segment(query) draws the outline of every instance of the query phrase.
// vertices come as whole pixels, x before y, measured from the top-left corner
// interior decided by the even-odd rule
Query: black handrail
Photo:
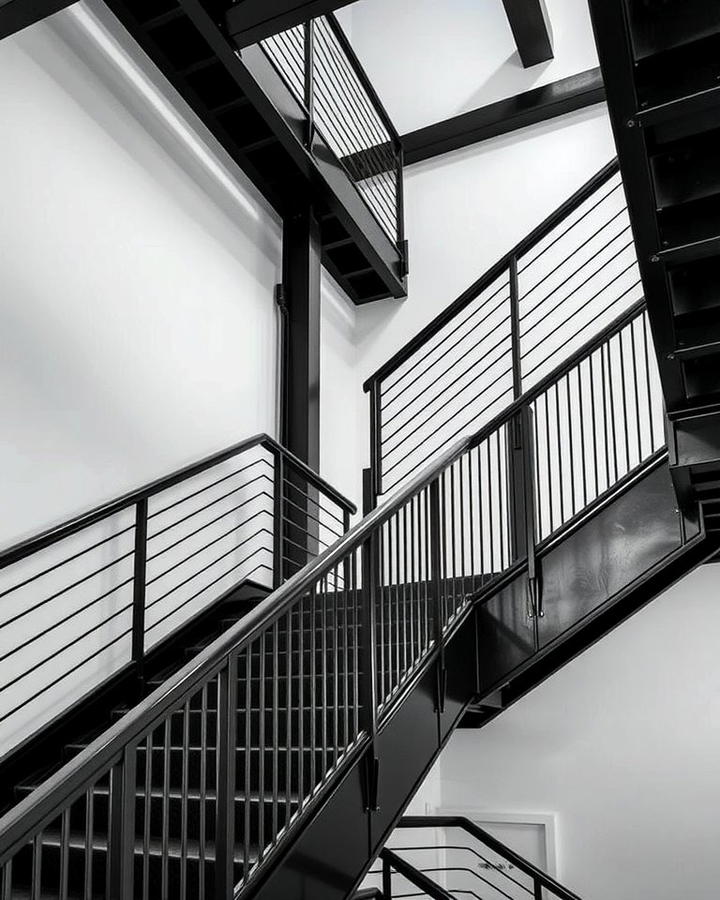
[[[0,869],[108,770],[119,772],[113,783],[122,790],[124,770],[132,779],[139,746],[152,746],[153,729],[166,728],[171,715],[189,716],[192,701],[206,709],[208,687],[218,690],[218,719],[227,729],[241,707],[248,722],[252,704],[258,705],[248,674],[260,665],[260,723],[263,713],[262,675],[268,652],[273,661],[271,671],[283,692],[290,690],[290,677],[300,684],[299,709],[303,709],[302,686],[307,675],[304,649],[318,649],[314,630],[305,639],[307,621],[321,624],[320,637],[330,634],[336,663],[328,684],[344,680],[344,702],[329,705],[311,690],[312,723],[319,704],[322,717],[332,708],[345,719],[341,748],[335,747],[333,764],[313,773],[309,786],[302,776],[305,747],[300,733],[298,750],[286,748],[300,768],[299,810],[287,819],[288,826],[301,819],[306,804],[317,804],[320,791],[342,775],[376,732],[379,720],[392,714],[409,679],[441,657],[446,636],[480,598],[526,555],[530,569],[537,542],[534,505],[529,501],[522,512],[527,544],[515,543],[496,558],[496,545],[509,542],[508,519],[510,509],[503,493],[505,440],[520,421],[520,464],[514,477],[527,501],[535,493],[532,454],[540,451],[527,435],[529,410],[548,387],[547,379],[474,434],[456,441],[372,512],[286,582],[0,820]],[[469,571],[446,552],[451,537],[468,522],[479,530],[479,542],[470,535],[469,547],[487,545],[491,559]],[[607,353],[608,344],[629,328],[636,329],[646,313],[638,308],[635,320],[627,313],[586,346],[584,358],[573,358],[577,368],[594,354]],[[221,878],[232,879],[233,836],[227,808],[218,806],[216,839]],[[233,734],[225,731],[217,765],[227,796],[234,797]],[[378,634],[397,634],[396,617],[410,615],[411,646],[403,645],[403,663],[391,640],[388,659]],[[285,843],[293,830],[273,815],[273,837],[261,856]],[[473,471],[495,481],[478,510]],[[327,658],[317,672],[315,652],[310,652],[311,684],[318,678],[327,686]],[[566,514],[551,524],[554,535],[571,520]],[[256,789],[246,765],[244,796]],[[497,464],[483,470],[485,454],[498,453]],[[236,695],[241,671],[245,672],[245,699]],[[132,834],[132,819],[117,823],[122,834]],[[121,859],[134,848],[131,842],[117,851]],[[131,806],[114,806],[125,816],[134,815]],[[344,647],[345,663],[339,667],[337,646]],[[245,829],[245,859],[249,859],[249,831]],[[294,644],[280,649],[281,633]],[[287,668],[282,675],[275,665],[282,657]],[[647,464],[648,452],[641,454],[639,464]],[[274,811],[279,797],[275,788],[272,799]],[[309,738],[314,748],[315,732],[311,726]],[[537,604],[530,615],[542,614]],[[245,872],[243,885],[255,868]],[[490,520],[489,540],[484,530]]]
[[[162,477],[28,538],[22,540],[0,551],[0,570],[81,531],[102,520],[112,516],[201,473],[254,447],[262,446],[283,456],[303,478],[330,498],[342,509],[353,515],[357,512],[357,507],[296,456],[265,433],[260,433],[179,469],[167,476]]]
[[[617,161],[611,161],[458,297],[363,384],[370,399],[370,466],[374,497],[384,495],[428,461],[446,442],[473,430],[521,395],[544,374],[553,372],[566,355],[642,294]]]
[[[486,288],[494,282],[501,273],[507,269],[512,259],[525,254],[545,237],[572,212],[577,208],[614,175],[619,172],[619,164],[616,157],[608,163],[569,198],[474,282],[454,301],[446,307],[401,348],[366,379],[362,389],[367,393],[372,390],[374,383],[385,378],[406,361],[431,338],[434,336]]]
[[[399,828],[460,828],[480,842],[497,853],[531,878],[535,884],[539,884],[550,891],[561,900],[582,900],[577,895],[570,891],[546,873],[525,859],[492,835],[467,818],[460,816],[404,816],[398,823]]]

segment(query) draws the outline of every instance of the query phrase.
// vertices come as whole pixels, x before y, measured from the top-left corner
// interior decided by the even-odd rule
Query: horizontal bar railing
[[[263,40],[260,45],[306,113],[307,121],[307,144],[312,151],[314,133],[319,133],[333,152],[388,238],[402,250],[404,238],[403,211],[403,157],[400,137],[335,16],[331,14],[319,17]]]
[[[569,506],[564,518],[546,518],[544,493],[536,480],[544,471],[543,453],[558,451],[533,440],[533,406],[600,351],[642,320],[646,312],[640,306],[625,314],[476,433],[447,446],[426,468],[399,486],[396,493],[286,581],[266,599],[0,820],[0,871],[5,894],[48,885],[63,892],[84,870],[122,899],[177,889],[180,896],[226,898],[258,880],[346,770],[372,743],[381,721],[392,715],[411,679],[431,665],[443,666],[445,643],[472,606],[522,562],[531,570],[536,547],[572,525]],[[635,382],[621,378],[618,364],[604,388],[617,402],[634,394]],[[659,439],[654,435],[629,456],[637,471],[649,462]],[[185,799],[204,811],[202,828],[183,805]],[[642,353],[634,362],[639,372],[654,365],[654,356]],[[626,354],[639,354],[642,343],[623,337]],[[591,469],[591,455],[578,454],[576,464]],[[528,617],[542,614],[536,599],[528,605]],[[76,867],[52,864],[69,856]],[[623,478],[621,465],[608,478]],[[601,483],[606,495],[617,485]],[[567,427],[558,436],[575,439]],[[604,433],[613,434],[607,417]]]
[[[553,370],[565,358],[643,296],[618,164],[612,161],[468,289],[368,379],[363,387],[370,394],[371,462],[376,495],[385,494],[429,460],[447,441],[475,430]]]
[[[346,532],[354,505],[267,435],[258,435],[47,531],[0,552],[0,597],[3,607],[0,635],[0,756],[27,739],[51,717],[127,666],[135,666],[140,676],[145,656],[174,630],[241,583],[251,579],[270,590]]]
[[[410,863],[398,854],[409,851],[443,853],[444,863],[431,868],[424,866],[420,871],[427,876],[432,875],[432,880],[444,880],[451,897],[458,893],[472,893],[472,887],[483,891],[486,898],[512,897],[527,895],[538,900],[547,894],[560,900],[581,900],[578,896],[471,820],[461,816],[404,816],[398,824],[398,829],[445,831],[445,842],[440,842],[437,838],[422,846],[402,847],[394,846],[392,851],[392,866],[400,859],[407,868],[412,868]],[[469,854],[479,860],[484,872],[493,875],[492,879],[479,874],[477,863],[473,869],[467,864],[452,865],[457,860],[452,858],[456,853]],[[508,867],[502,863],[507,863],[524,876],[523,882],[508,873]],[[460,840],[451,840],[446,830],[461,832]],[[488,859],[488,850],[495,854],[498,859]]]

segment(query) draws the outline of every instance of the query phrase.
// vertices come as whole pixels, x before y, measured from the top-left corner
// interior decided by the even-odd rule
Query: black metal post
[[[409,267],[408,262],[408,248],[405,236],[404,191],[404,151],[402,145],[398,143],[395,154],[396,176],[396,221],[397,245],[402,257],[402,266],[401,277],[405,278],[408,274]]]
[[[277,588],[284,582],[284,567],[285,545],[284,533],[285,515],[285,495],[284,458],[282,453],[278,449],[274,454],[273,522],[273,587]]]
[[[132,661],[135,663],[139,680],[142,685],[144,678],[145,603],[146,591],[147,542],[148,512],[148,498],[142,498],[136,505],[134,559],[133,597],[132,640]]]
[[[236,789],[237,701],[238,676],[237,657],[232,654],[227,665],[222,668],[218,676],[217,737],[217,790],[216,813],[216,900],[229,900],[234,894],[235,802]]]
[[[434,640],[438,650],[437,675],[437,708],[440,713],[444,712],[446,685],[445,651],[443,634],[444,622],[442,590],[441,551],[442,532],[439,479],[435,479],[431,484],[429,489],[430,509],[430,552],[431,574],[434,602]]]
[[[136,797],[136,746],[133,744],[126,747],[120,760],[112,768],[110,774],[110,831],[108,839],[107,895],[110,900],[134,900],[135,813]]]
[[[363,544],[361,552],[362,568],[361,663],[361,728],[371,737],[366,759],[366,791],[365,804],[366,810],[378,810],[378,762],[375,745],[377,733],[377,660],[376,601],[378,582],[376,575],[378,558],[376,532]],[[363,511],[366,516],[372,510],[373,496],[371,471],[366,468],[363,472]]]
[[[534,900],[542,900],[542,884],[538,879],[534,879],[533,884],[533,896]]]
[[[378,497],[382,492],[382,458],[381,435],[381,397],[380,384],[376,379],[369,393],[370,413],[370,465],[371,479],[370,490],[372,495],[370,509],[374,508]]]
[[[387,860],[383,859],[382,864],[383,864],[382,875],[382,891],[384,900],[392,900],[392,873],[390,864]]]

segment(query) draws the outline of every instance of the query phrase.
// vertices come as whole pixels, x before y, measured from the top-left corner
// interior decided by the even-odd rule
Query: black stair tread
[[[631,30],[636,60],[641,60],[693,44],[715,34],[720,28],[720,8],[707,0],[676,0],[676,2],[666,2],[661,6],[657,4],[634,4],[631,19]]]
[[[184,795],[187,799],[195,801],[206,800],[211,802],[216,799],[216,790],[212,787],[203,792],[196,788],[190,787],[185,795],[176,787],[171,786],[167,794],[170,799],[181,800]],[[267,792],[251,791],[249,798],[249,803],[273,802],[273,791]],[[281,802],[299,803],[299,796],[296,792],[292,792],[288,795],[283,791],[279,791],[276,798]],[[110,791],[108,785],[96,785],[93,789],[93,794],[99,796],[109,796]],[[16,790],[25,793],[29,793],[41,786],[42,782],[35,784],[18,785]],[[151,787],[150,798],[162,798],[166,796],[161,788]],[[244,791],[235,791],[235,802],[242,803],[248,802],[248,798]],[[145,786],[138,786],[135,791],[136,797],[146,798]]]
[[[695,326],[688,326],[677,330],[677,342],[676,357],[681,358],[692,358],[720,352],[720,325],[715,318]]]
[[[62,838],[60,830],[48,829],[42,832],[41,844],[45,847],[58,848],[62,846]],[[183,842],[178,838],[168,834],[167,841],[168,857],[178,859],[183,856]],[[92,836],[91,845],[93,852],[107,852],[108,844],[107,835],[95,830]],[[201,841],[189,838],[184,841],[186,848],[185,856],[191,859],[200,859]],[[86,846],[85,835],[71,831],[68,836],[68,847],[73,850],[85,850]],[[163,839],[151,835],[148,847],[151,856],[160,856],[163,851]],[[207,861],[213,861],[215,853],[215,842],[207,839],[204,843],[204,855]],[[245,863],[244,850],[237,841],[234,851],[234,862],[241,864]],[[134,850],[135,856],[144,856],[143,838],[136,836]],[[258,856],[258,847],[251,844],[249,862],[254,863]]]

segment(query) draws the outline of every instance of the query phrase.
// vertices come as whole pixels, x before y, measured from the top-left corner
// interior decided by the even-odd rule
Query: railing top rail
[[[299,473],[342,509],[352,514],[357,513],[357,507],[322,478],[301,460],[267,434],[261,433],[188,465],[130,492],[8,547],[0,552],[0,569],[19,561],[102,520],[131,507],[142,500],[147,499],[238,455],[257,446],[262,446],[271,451],[280,454]]]
[[[427,875],[405,860],[392,850],[386,848],[381,852],[380,857],[405,878],[434,900],[455,900],[454,896],[440,886]]]
[[[531,232],[464,291],[459,297],[443,310],[395,354],[365,380],[363,388],[368,393],[375,385],[392,373],[475,299],[508,268],[512,259],[523,255],[543,239],[560,223],[614,175],[620,171],[618,161],[617,157],[609,162]]]
[[[379,97],[364,67],[357,56],[335,14],[331,12],[325,17],[338,40],[375,109],[399,149],[402,145],[402,140],[391,118]]]
[[[229,655],[255,640],[284,610],[289,604],[334,568],[409,501],[468,450],[476,446],[518,414],[520,410],[543,392],[567,370],[625,325],[645,306],[639,303],[619,317],[569,359],[559,375],[557,370],[512,404],[476,433],[459,439],[414,477],[409,480],[331,546],[300,570],[139,704],[130,712],[6,814],[0,821],[0,832],[6,840],[6,846],[0,853],[0,865],[20,847],[26,839],[54,815],[79,787],[91,780],[94,774],[107,768],[129,744],[138,739],[166,714],[193,694],[203,681],[209,680],[222,666]],[[265,435],[244,443],[263,443]],[[564,900],[577,900],[571,894]]]
[[[444,827],[453,827],[460,828],[505,858],[519,869],[551,891],[562,900],[581,900],[578,896],[560,884],[554,879],[525,859],[475,823],[465,817],[459,816],[410,816],[401,818],[399,827],[413,828]]]

